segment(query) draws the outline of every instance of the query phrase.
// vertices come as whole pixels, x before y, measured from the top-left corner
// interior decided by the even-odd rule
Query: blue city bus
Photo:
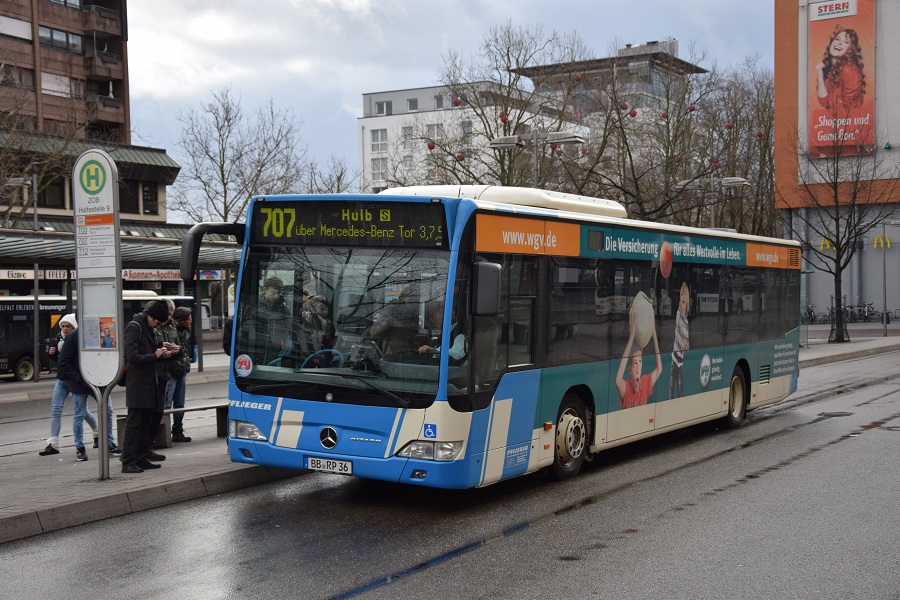
[[[196,224],[184,241],[181,276],[192,280],[205,232],[235,235],[243,249],[238,275],[229,387],[229,454],[233,462],[319,471],[443,488],[476,488],[543,469],[555,480],[576,476],[584,462],[602,450],[706,421],[739,427],[747,411],[777,402],[796,390],[798,376],[800,247],[792,241],[629,220],[619,203],[534,189],[480,186],[394,188],[378,195],[294,195],[254,197],[249,205],[247,223]]]

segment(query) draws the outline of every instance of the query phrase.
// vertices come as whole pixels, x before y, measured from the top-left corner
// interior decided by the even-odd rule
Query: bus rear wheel
[[[728,407],[728,413],[724,420],[726,425],[730,428],[734,429],[740,427],[744,420],[746,414],[747,398],[749,390],[743,369],[738,365],[732,374],[731,381],[729,388]]]
[[[555,480],[563,480],[576,476],[580,470],[587,455],[587,431],[584,402],[575,394],[566,394],[560,406],[556,428],[554,461],[549,473],[551,478]]]
[[[33,379],[35,371],[34,361],[29,357],[21,357],[16,364],[14,374],[15,379],[19,381],[25,381]]]

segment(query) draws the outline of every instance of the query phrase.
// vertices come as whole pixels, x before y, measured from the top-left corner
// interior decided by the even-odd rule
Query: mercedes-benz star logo
[[[330,427],[325,427],[320,431],[319,438],[320,444],[327,449],[331,449],[335,447],[338,441],[338,436],[335,430]]]

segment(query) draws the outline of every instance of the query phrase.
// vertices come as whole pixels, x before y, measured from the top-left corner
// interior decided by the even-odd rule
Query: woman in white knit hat
[[[68,383],[58,377],[53,392],[51,407],[51,429],[47,447],[38,454],[42,456],[58,454],[61,420],[65,400],[70,392]],[[95,433],[98,429],[98,424],[95,416],[87,408],[84,397],[74,397],[73,431],[75,435],[76,459],[84,462],[87,458],[82,439],[83,435],[82,420],[86,421]],[[54,354],[58,356],[64,345],[66,336],[77,328],[76,314],[67,314],[60,319],[59,323],[61,338],[58,343]]]

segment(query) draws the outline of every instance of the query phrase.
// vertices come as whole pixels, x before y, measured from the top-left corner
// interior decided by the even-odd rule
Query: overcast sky
[[[176,114],[210,99],[211,92],[229,85],[248,110],[272,98],[278,107],[291,107],[303,124],[301,133],[313,157],[322,160],[333,153],[357,170],[356,119],[362,115],[362,93],[435,85],[444,54],[449,48],[473,56],[488,29],[510,20],[515,26],[543,25],[545,32],[576,32],[594,50],[595,58],[609,56],[613,47],[675,37],[679,41],[680,57],[688,60],[690,43],[705,51],[719,66],[736,65],[749,56],[758,55],[760,67],[773,68],[773,1],[737,2],[730,0],[566,0],[562,1],[506,0],[266,0],[260,3],[243,0],[133,0],[128,4],[129,56],[133,143],[167,149],[183,165],[177,144],[181,129]]]

